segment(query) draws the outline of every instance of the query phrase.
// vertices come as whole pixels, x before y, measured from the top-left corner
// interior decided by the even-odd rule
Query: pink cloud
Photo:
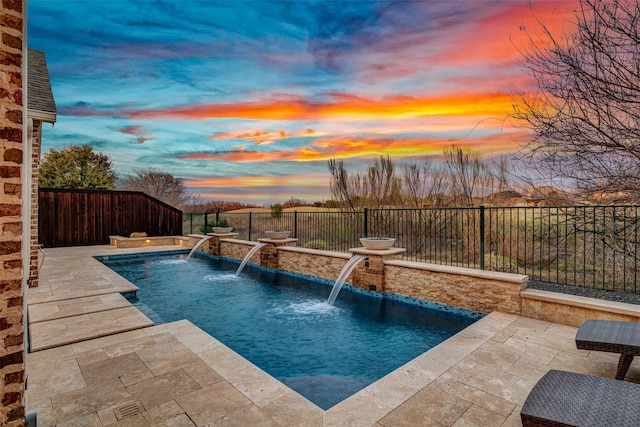
[[[131,126],[120,129],[118,132],[125,134],[134,135],[139,135],[145,133],[144,129],[140,126]]]
[[[155,139],[153,137],[149,136],[147,131],[144,127],[135,125],[133,126],[129,126],[118,130],[118,132],[125,134],[130,135],[136,136],[136,143],[141,144],[147,141]]]

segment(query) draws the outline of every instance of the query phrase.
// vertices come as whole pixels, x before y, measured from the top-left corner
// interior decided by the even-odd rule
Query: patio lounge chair
[[[640,427],[640,385],[628,382],[577,373],[555,370],[550,370],[539,381],[531,391],[525,402],[521,411],[522,427],[543,426],[618,427]]]
[[[578,349],[592,350],[599,351],[617,353],[621,353],[615,378],[619,380],[624,379],[634,356],[640,355],[640,323],[632,322],[597,320],[586,320],[578,330],[576,336],[576,344]]]

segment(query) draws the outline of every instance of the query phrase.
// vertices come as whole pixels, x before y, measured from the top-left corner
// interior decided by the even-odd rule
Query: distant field
[[[338,210],[331,208],[324,208],[318,207],[306,206],[304,207],[299,207],[287,208],[283,209],[283,212],[291,212],[295,211],[300,212],[334,212]],[[245,208],[226,212],[224,213],[246,213],[250,212],[257,213],[267,213],[271,212],[270,208]]]
[[[228,211],[223,212],[225,213],[240,213],[259,212],[261,213],[270,212],[270,209],[266,208],[245,208],[241,209],[234,210]]]

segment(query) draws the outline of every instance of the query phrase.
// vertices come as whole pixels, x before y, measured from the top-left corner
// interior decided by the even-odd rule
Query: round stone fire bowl
[[[382,237],[367,237],[365,238],[360,238],[360,242],[366,249],[375,250],[386,250],[390,248],[394,244],[395,240],[394,238]]]

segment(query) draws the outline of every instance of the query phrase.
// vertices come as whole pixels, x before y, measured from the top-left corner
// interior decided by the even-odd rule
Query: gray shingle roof
[[[47,113],[56,114],[56,107],[51,86],[44,52],[31,49],[28,49],[27,73],[28,77],[27,106],[29,110],[33,110]]]

